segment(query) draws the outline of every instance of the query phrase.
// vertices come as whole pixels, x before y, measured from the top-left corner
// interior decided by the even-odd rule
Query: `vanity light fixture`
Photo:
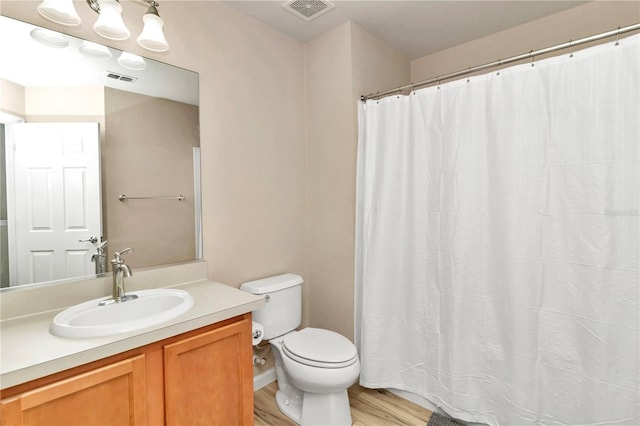
[[[125,40],[130,37],[130,33],[126,26],[122,17],[122,7],[119,0],[86,0],[87,4],[99,15],[93,27],[94,31],[102,37],[113,40]],[[170,49],[163,32],[164,20],[159,16],[157,8],[160,4],[154,0],[140,0],[150,5],[143,17],[144,27],[136,42],[145,49],[156,52],[164,52]],[[81,20],[75,8],[72,0],[44,0],[37,8],[38,12],[45,18],[56,23],[69,26],[76,26],[80,24]]]

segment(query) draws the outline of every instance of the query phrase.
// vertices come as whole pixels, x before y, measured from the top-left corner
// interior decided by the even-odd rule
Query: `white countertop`
[[[89,339],[73,339],[54,336],[48,330],[54,316],[63,309],[58,309],[7,319],[0,322],[0,385],[3,389],[135,348],[186,332],[252,311],[264,305],[263,298],[226,285],[206,280],[171,286],[189,292],[195,300],[194,306],[186,313],[170,321],[144,329],[116,335]]]

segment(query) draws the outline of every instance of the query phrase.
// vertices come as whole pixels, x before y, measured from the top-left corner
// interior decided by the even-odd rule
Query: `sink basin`
[[[139,298],[118,303],[114,303],[103,306],[98,304],[106,298],[96,299],[70,307],[55,316],[50,328],[51,333],[57,336],[73,338],[91,338],[118,334],[140,329],[166,322],[188,311],[193,306],[194,301],[191,295],[183,290],[162,288],[130,292],[126,295],[137,295]]]

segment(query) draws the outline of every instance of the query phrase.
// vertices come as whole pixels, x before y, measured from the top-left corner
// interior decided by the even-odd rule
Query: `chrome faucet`
[[[96,248],[97,252],[91,256],[91,261],[95,263],[95,271],[96,275],[98,275],[106,272],[106,257],[105,248],[108,242],[105,240]]]
[[[125,295],[124,278],[129,277],[133,274],[129,266],[124,263],[122,256],[132,252],[133,248],[127,248],[119,252],[114,252],[114,257],[111,261],[113,276],[113,291],[112,298],[103,301],[98,304],[102,306],[113,303],[117,303],[124,302],[128,300],[136,299],[138,295]]]

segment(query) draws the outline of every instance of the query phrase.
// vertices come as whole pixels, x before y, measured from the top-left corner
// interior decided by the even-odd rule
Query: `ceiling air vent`
[[[112,79],[117,80],[124,82],[132,83],[136,81],[138,77],[133,77],[110,71],[105,71],[105,76]]]
[[[281,6],[300,18],[306,21],[310,21],[329,11],[335,7],[330,1],[324,0],[290,0]]]

